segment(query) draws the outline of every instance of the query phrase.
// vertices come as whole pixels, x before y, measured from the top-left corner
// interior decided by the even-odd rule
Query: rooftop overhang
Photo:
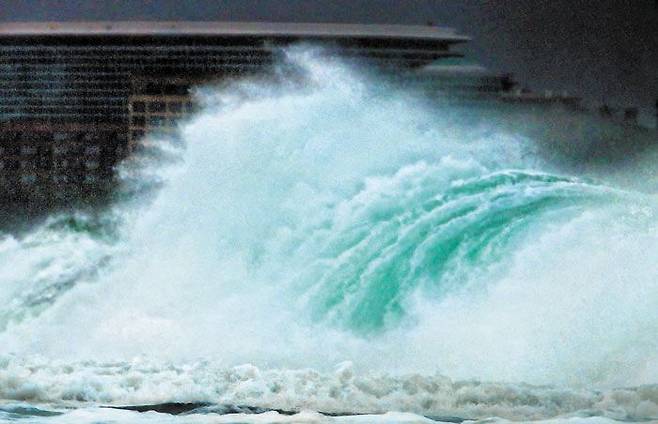
[[[0,38],[13,37],[83,37],[96,36],[100,37],[127,36],[131,37],[148,36],[170,36],[231,37],[286,38],[339,40],[346,39],[360,39],[399,40],[433,42],[451,44],[469,41],[470,38],[456,33],[454,29],[427,25],[340,24],[336,23],[285,23],[263,22],[221,22],[177,21],[173,22],[123,21],[95,22],[18,22],[0,23]]]
[[[493,75],[485,67],[476,64],[456,65],[444,65],[440,64],[431,64],[420,68],[417,72],[422,75],[433,76],[441,76],[445,75],[448,76],[452,75],[479,76]]]

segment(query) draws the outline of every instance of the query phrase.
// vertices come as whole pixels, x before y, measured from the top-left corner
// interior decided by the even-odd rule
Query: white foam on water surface
[[[165,165],[155,161],[124,179],[126,192],[141,178],[157,179],[159,190],[117,204],[97,216],[56,216],[26,235],[0,237],[0,398],[37,404],[74,405],[78,410],[43,420],[94,420],[104,414],[150,420],[154,415],[96,409],[97,405],[184,402],[242,404],[294,410],[385,414],[393,410],[417,415],[380,415],[375,420],[424,420],[423,415],[526,420],[557,417],[575,422],[604,422],[609,419],[657,419],[658,327],[658,205],[654,196],[615,182],[631,180],[632,172],[602,179],[593,173],[577,172],[539,150],[540,141],[514,130],[506,114],[429,101],[357,70],[302,49],[289,55],[303,77],[245,81],[200,91],[207,107],[180,128],[181,145],[167,145]],[[363,422],[368,417],[328,418],[310,412],[297,419],[324,422]],[[231,419],[208,415],[168,418],[176,422]],[[292,420],[272,413],[247,419]]]

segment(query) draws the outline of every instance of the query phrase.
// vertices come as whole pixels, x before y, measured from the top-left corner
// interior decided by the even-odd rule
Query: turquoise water
[[[535,121],[522,121],[491,106],[474,108],[449,101],[431,100],[358,69],[301,49],[287,52],[302,77],[239,81],[226,86],[198,89],[203,111],[181,126],[177,138],[157,141],[158,148],[124,165],[117,202],[96,214],[57,215],[23,235],[0,238],[0,399],[4,399],[0,419],[37,422],[426,422],[429,418],[598,421],[658,419],[657,351],[658,308],[658,203],[650,183],[656,161],[617,165],[611,160],[588,163],[586,154],[575,161],[563,147],[553,149]],[[291,417],[277,412],[226,417],[208,410],[182,416],[106,409],[100,406],[157,404],[165,402],[199,402],[214,405],[245,405],[305,413]],[[564,142],[571,127],[552,126],[556,138]],[[378,415],[331,418],[317,412]]]

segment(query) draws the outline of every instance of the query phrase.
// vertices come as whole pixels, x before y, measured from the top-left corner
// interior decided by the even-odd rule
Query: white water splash
[[[623,193],[569,176],[559,176],[561,167],[537,154],[533,140],[509,132],[509,123],[494,112],[475,115],[460,107],[432,105],[409,94],[354,75],[356,70],[303,55],[298,63],[307,73],[306,83],[247,82],[209,94],[206,110],[180,130],[186,145],[181,165],[161,177],[167,181],[155,199],[136,211],[118,207],[111,213],[122,217],[116,239],[108,240],[62,229],[46,238],[42,229],[23,240],[4,238],[0,261],[2,311],[8,316],[9,328],[0,335],[2,353],[10,353],[0,371],[0,397],[48,402],[72,400],[119,403],[179,401],[250,402],[280,407],[379,412],[402,410],[421,414],[446,413],[467,417],[540,418],[591,410],[607,416],[634,419],[657,417],[654,389],[628,389],[629,402],[606,399],[623,395],[613,387],[657,383],[658,236],[655,198]],[[29,300],[40,297],[53,281],[71,281],[34,312]],[[351,381],[341,386],[330,367],[345,360],[353,362]],[[232,367],[253,362],[255,374],[233,388]],[[500,393],[485,402],[459,403],[459,399],[480,398],[471,392]],[[454,382],[436,373],[453,378],[511,382],[487,384]],[[145,370],[129,365],[134,357],[146,358]],[[558,385],[568,389],[538,388],[524,383]],[[343,284],[359,268],[357,283]],[[452,244],[452,237],[473,234]],[[32,291],[20,290],[24,281]]]

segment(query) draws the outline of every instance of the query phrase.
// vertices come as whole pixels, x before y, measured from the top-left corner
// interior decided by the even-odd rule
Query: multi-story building
[[[510,76],[492,74],[478,65],[465,61],[453,47],[470,39],[450,29],[430,26],[293,23],[182,22],[108,22],[40,23],[0,23],[0,205],[66,206],[77,200],[103,198],[113,186],[115,166],[144,144],[145,135],[154,131],[163,132],[172,131],[177,121],[194,110],[190,87],[212,81],[270,71],[284,46],[303,41],[328,47],[328,51],[389,71],[394,80],[434,93],[439,97],[470,105],[497,102],[515,108],[558,106],[581,111],[580,99],[568,95],[540,94],[518,89]],[[634,120],[638,113],[630,109],[625,112],[625,123]]]
[[[449,29],[430,26],[200,22],[87,22],[79,23],[0,23],[0,197],[5,204],[15,202],[65,204],[76,198],[103,195],[111,185],[115,165],[134,150],[144,135],[153,129],[168,130],[175,120],[189,113],[194,108],[190,96],[190,87],[196,83],[269,70],[280,47],[302,40],[322,43],[338,50],[344,57],[354,57],[379,66],[397,69],[416,69],[440,59],[460,56],[452,47],[469,39]]]

